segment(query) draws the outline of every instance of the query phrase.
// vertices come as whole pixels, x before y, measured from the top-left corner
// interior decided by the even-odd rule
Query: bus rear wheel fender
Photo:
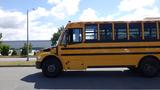
[[[158,75],[158,73],[160,69],[160,61],[158,60],[159,59],[154,56],[147,56],[143,58],[142,58],[140,62],[139,61],[138,69],[140,73],[144,76],[149,77],[153,77],[157,75]]]
[[[42,72],[44,76],[51,78],[56,77],[61,73],[63,68],[62,65],[62,64],[59,59],[56,58],[52,56],[49,56],[45,58],[44,59],[42,63]]]

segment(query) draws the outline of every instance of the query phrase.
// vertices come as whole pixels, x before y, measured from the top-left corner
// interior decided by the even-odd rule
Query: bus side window
[[[86,41],[96,41],[97,39],[97,24],[87,24],[85,27],[85,37]]]
[[[142,24],[140,23],[129,23],[129,28],[130,34],[130,38],[131,42],[133,39],[133,41],[138,40],[142,40],[142,31],[141,33],[142,29]]]
[[[69,31],[69,43],[78,43],[82,42],[82,30],[80,29],[72,29],[70,30]]]
[[[99,28],[100,36],[100,41],[111,41],[112,39],[112,23],[109,23],[105,24],[100,24]]]
[[[115,23],[114,25],[115,33],[115,37],[116,41],[126,41],[127,39],[127,24],[125,23]]]
[[[157,38],[157,33],[156,22],[145,22],[144,25],[144,34],[145,40],[156,40]]]

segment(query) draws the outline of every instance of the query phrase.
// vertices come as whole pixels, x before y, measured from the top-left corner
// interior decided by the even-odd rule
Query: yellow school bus
[[[127,67],[131,69],[132,70],[138,70],[142,75],[152,77],[157,75],[159,71],[160,65],[160,20],[143,20],[139,21],[109,21],[75,22],[68,22],[58,41],[56,46],[51,48],[45,49],[38,52],[37,53],[37,57],[36,66],[38,69],[42,69],[43,74],[48,77],[55,77],[59,75],[62,71],[71,70],[84,70],[88,68],[92,68],[115,67]]]

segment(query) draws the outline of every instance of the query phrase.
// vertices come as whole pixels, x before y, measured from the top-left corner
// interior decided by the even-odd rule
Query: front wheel
[[[159,69],[159,63],[156,59],[152,58],[146,58],[140,63],[139,67],[139,71],[143,74],[142,75],[149,77],[153,77],[157,75],[158,75]]]
[[[59,60],[49,58],[45,60],[42,64],[42,74],[43,72],[44,76],[49,77],[55,77],[59,75],[62,71],[62,66],[60,62],[57,61]]]

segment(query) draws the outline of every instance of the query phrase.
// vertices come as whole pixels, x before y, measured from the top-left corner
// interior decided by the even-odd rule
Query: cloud
[[[57,31],[57,29],[53,24],[49,23],[47,24],[41,25],[37,26],[37,25],[30,26],[29,33],[29,39],[32,40],[50,40],[52,36],[53,33]],[[0,32],[2,32],[2,40],[26,40],[27,38],[26,32],[26,28],[12,29],[14,28],[10,29],[12,28],[4,29],[0,28]]]
[[[61,2],[61,0],[48,0],[48,3],[51,4],[57,4]]]
[[[79,18],[80,21],[99,21],[108,20],[112,20],[112,17],[111,16],[103,17],[99,17],[98,18],[97,13],[94,9],[90,8],[86,8],[88,9],[85,9],[82,13]]]
[[[42,17],[46,17],[50,15],[50,11],[46,10],[45,8],[39,7],[37,8],[35,8],[29,11],[29,14],[30,18],[29,16],[30,21],[35,20],[36,20]]]
[[[83,11],[79,18],[79,20],[84,21],[85,20],[90,21],[94,21],[98,19],[97,14],[96,16],[96,11],[95,10],[91,8],[87,8],[87,9]]]
[[[119,10],[122,11],[131,11],[136,10],[142,8],[149,7],[153,7],[155,3],[155,0],[121,0],[120,4],[118,6]]]
[[[5,11],[1,9],[0,10],[0,28],[19,28],[24,27],[24,21],[26,16],[22,13],[17,11],[13,11],[13,12],[5,10],[7,11]]]
[[[115,14],[109,15],[105,17],[99,17],[97,14],[96,10],[95,10],[91,8],[86,8],[88,9],[85,9],[82,13],[79,18],[80,21],[102,21],[107,20],[110,21],[114,19],[112,18],[116,15]]]
[[[121,13],[118,19],[117,17],[117,20],[141,20],[147,17],[159,17],[160,15],[160,11],[158,7],[157,5],[156,7],[156,0],[121,0],[120,4],[118,6],[119,13]]]
[[[17,29],[13,28],[8,28],[6,29],[0,28],[0,32],[2,32],[2,40],[26,40],[26,29],[25,32],[23,28],[23,30],[20,28]]]
[[[30,39],[35,40],[50,40],[52,36],[53,33],[56,32],[57,32],[57,27],[54,27],[56,26],[52,23],[48,23],[50,22],[44,24],[40,24],[35,22],[32,22],[30,27],[33,27],[31,28],[30,29]]]
[[[141,20],[147,17],[159,17],[160,15],[160,10],[156,4],[156,0],[120,0],[120,2],[118,6],[117,7],[117,11],[106,16],[98,16],[97,13],[101,13],[91,8],[88,8],[84,10],[83,11],[79,18],[79,20],[84,21],[98,21],[96,20],[101,21],[113,21],[118,20],[122,21],[127,20],[125,21],[136,20]]]
[[[54,5],[51,10],[51,14],[59,19],[63,19],[68,16],[74,15],[78,12],[79,8],[79,4],[80,0],[48,0],[48,4],[49,3]]]
[[[71,16],[72,16],[76,15],[79,10],[79,8],[80,0],[48,0],[48,3],[53,6],[49,9],[43,8],[44,7],[39,7],[34,10],[30,10],[29,13],[29,17],[30,21],[29,25],[30,35],[30,40],[49,40],[52,36],[53,33],[57,31],[57,27],[53,24],[54,22],[59,20],[63,20]],[[78,19],[81,21],[94,21],[101,20],[99,21],[109,20],[107,21],[116,20],[137,20],[142,19],[146,17],[159,17],[160,15],[160,10],[159,6],[156,5],[156,0],[120,0],[119,5],[117,5],[117,10],[114,12],[106,16],[101,16],[101,13],[90,7],[87,8],[82,11],[80,11],[81,13]],[[14,10],[5,10],[1,8],[0,9],[0,34],[2,31],[3,35],[2,41],[3,40],[26,40],[26,12],[22,12]],[[52,20],[53,18],[57,20],[53,21]]]
[[[51,39],[53,33],[57,31],[57,26],[56,26],[52,23],[54,22],[53,20],[51,24],[51,19],[56,18],[54,19],[61,20],[62,20],[66,18],[67,17],[74,15],[78,12],[80,0],[48,0],[48,3],[54,6],[51,7],[53,8],[48,9],[41,7],[34,8],[36,9],[34,10],[30,9],[29,12],[29,25],[30,39],[33,40],[50,40],[50,37]],[[26,16],[26,12],[22,12],[15,10],[5,10],[1,8],[0,9],[0,33],[4,34],[3,35],[2,40],[26,40]]]
[[[26,13],[24,13],[17,11],[12,11],[1,9],[0,10],[0,33],[2,33],[2,40],[26,40],[27,35],[26,32]],[[45,22],[39,20],[37,20],[41,18],[42,19],[48,15],[46,12],[48,12],[43,8],[40,7],[34,11],[30,11],[29,14],[30,17],[28,18],[30,19],[29,24],[29,30],[30,40],[50,40],[50,37],[51,39],[53,33],[57,31],[57,28],[53,23]]]
[[[52,19],[55,18],[59,20],[61,19],[62,20],[67,17],[74,15],[78,12],[79,8],[79,4],[80,0],[48,0],[48,3],[54,6],[51,7],[53,8],[48,9],[41,7],[34,8],[36,9],[34,10],[30,9],[29,12],[29,25],[30,39],[33,40],[50,40],[50,37],[51,39],[53,33],[57,31],[57,25],[56,27],[53,23],[49,23],[52,21],[48,19]],[[0,9],[0,33],[4,34],[3,35],[2,40],[26,40],[26,16],[27,18],[26,13],[25,11],[24,13],[16,10],[12,11],[13,10],[5,10],[1,8]]]
[[[155,7],[154,7],[150,9],[145,8],[141,8],[136,10],[133,12],[129,12],[128,14],[124,15],[117,19],[118,20],[143,20],[144,18],[151,17],[159,17],[160,16],[160,12],[159,8]]]

